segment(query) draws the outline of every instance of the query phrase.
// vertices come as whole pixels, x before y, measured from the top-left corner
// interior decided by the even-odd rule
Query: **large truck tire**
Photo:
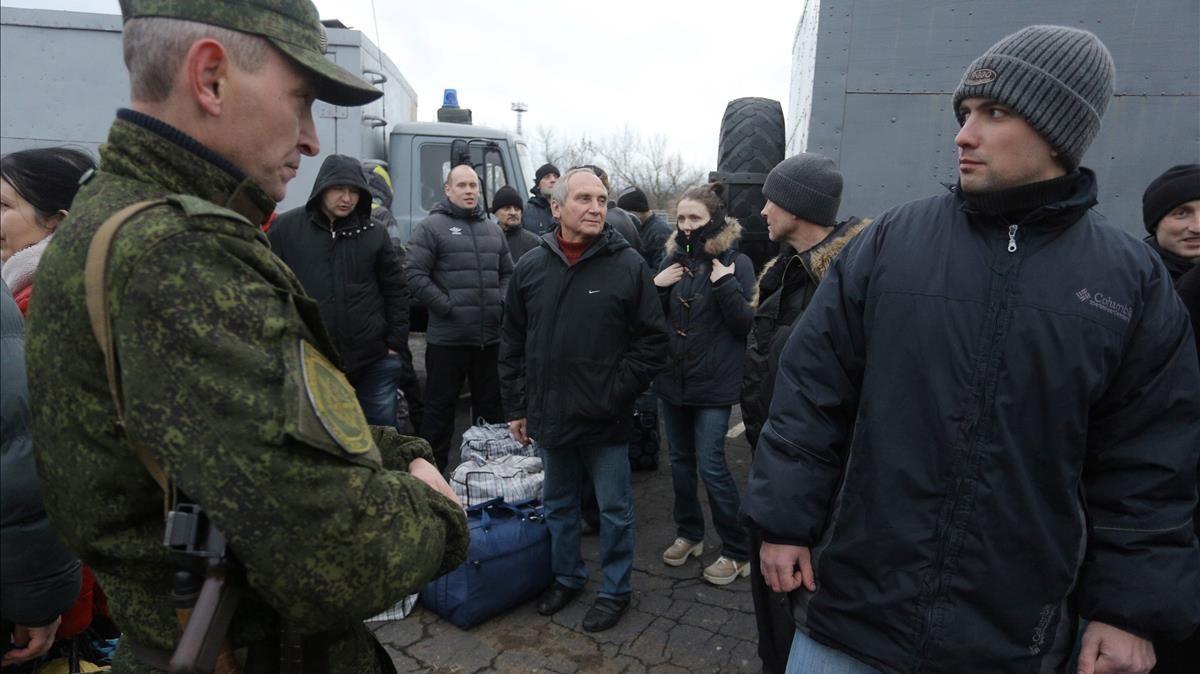
[[[727,191],[726,200],[729,214],[739,220],[743,227],[743,236],[739,248],[752,259],[757,273],[768,260],[778,253],[778,245],[769,241],[766,223],[760,214],[765,202],[761,189],[765,175],[784,159],[786,141],[783,111],[778,100],[749,96],[728,102],[720,128],[718,155],[718,170],[713,177],[725,183]]]

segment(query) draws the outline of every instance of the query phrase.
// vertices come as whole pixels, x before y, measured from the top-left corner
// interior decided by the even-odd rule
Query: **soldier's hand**
[[[445,496],[461,508],[464,507],[461,501],[448,484],[436,467],[423,458],[417,458],[410,463],[408,467],[409,473],[426,484],[435,491]]]
[[[812,593],[816,590],[815,576],[811,563],[810,551],[807,547],[767,543],[763,542],[760,548],[760,567],[766,583],[776,592],[790,592],[803,586]]]
[[[1098,621],[1090,621],[1081,639],[1081,648],[1078,660],[1078,674],[1145,674],[1153,668],[1156,662],[1153,645],[1148,641],[1118,628]]]
[[[656,286],[664,288],[672,286],[682,278],[684,267],[679,263],[675,263],[661,271],[654,277],[653,281]]]
[[[11,641],[14,647],[3,655],[0,667],[7,667],[38,658],[46,654],[54,643],[54,637],[61,620],[60,616],[48,625],[37,627],[30,627],[15,625],[12,630]]]
[[[515,440],[523,445],[528,445],[531,441],[527,434],[527,422],[525,418],[509,421],[509,427],[510,433]]]

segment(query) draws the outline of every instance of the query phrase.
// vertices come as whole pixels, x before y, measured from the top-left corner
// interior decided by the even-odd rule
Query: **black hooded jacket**
[[[667,331],[657,295],[641,255],[608,225],[575,264],[569,266],[553,232],[543,236],[540,247],[522,257],[514,271],[506,302],[499,358],[499,372],[505,411],[510,420],[527,418],[529,436],[546,448],[627,442],[632,428],[632,404],[667,360]]]
[[[718,225],[714,222],[693,234],[687,250],[682,247],[678,236],[669,237],[665,245],[662,269],[679,262],[684,268],[684,276],[672,286],[658,289],[668,326],[670,343],[668,365],[654,380],[654,391],[664,402],[677,406],[730,406],[738,402],[741,386],[746,337],[751,327],[753,312],[749,303],[754,283],[753,264],[747,256],[736,251],[743,230],[734,218],[726,218]],[[733,264],[736,270],[713,284],[710,279],[714,258],[727,265]]]
[[[273,250],[294,272],[308,294],[319,303],[322,320],[337,346],[345,372],[353,373],[385,356],[389,349],[401,354],[407,347],[409,320],[409,296],[401,263],[386,230],[371,221],[372,199],[360,164],[355,158],[332,154],[323,162],[307,204],[282,214],[271,228],[269,237]],[[321,209],[321,195],[328,187],[349,186],[359,189],[360,197],[354,211],[347,217],[331,222]]]
[[[1200,560],[1192,525],[1200,435],[1200,370],[1185,311],[1154,252],[1092,211],[1096,192],[1094,174],[1082,168],[1065,182],[1069,190],[1016,220],[984,213],[957,193],[907,203],[882,214],[837,257],[784,348],[769,417],[758,442],[743,508],[769,541],[810,547],[818,590],[791,593],[793,615],[809,634],[886,672],[1061,672],[1074,647],[1079,617],[1109,624],[1138,635],[1183,638],[1200,622]]]

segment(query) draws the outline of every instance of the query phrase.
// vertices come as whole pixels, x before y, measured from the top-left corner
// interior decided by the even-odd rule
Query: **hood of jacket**
[[[477,202],[476,206],[472,209],[466,209],[453,204],[447,197],[433,206],[430,210],[430,214],[444,214],[456,219],[478,221],[486,220],[488,216],[483,207],[481,202]]]
[[[767,262],[760,273],[751,302],[752,307],[757,308],[763,291],[773,292],[780,284],[787,265],[794,259],[798,259],[808,273],[813,282],[819,284],[840,252],[873,221],[869,218],[861,220],[851,217],[836,226],[822,241],[803,252],[797,254],[789,247],[784,252]]]
[[[393,199],[393,191],[390,176],[386,168],[381,165],[377,165],[364,172],[368,188],[375,203],[385,208],[390,209]]]
[[[723,225],[715,234],[704,241],[703,250],[708,257],[716,258],[735,248],[742,235],[743,229],[738,220],[730,216],[725,216]],[[674,257],[679,250],[679,245],[676,235],[668,237],[665,246],[666,259]]]
[[[356,159],[345,155],[329,155],[322,163],[305,207],[310,212],[321,213],[320,197],[326,189],[333,187],[348,186],[356,188],[361,196],[352,214],[359,216],[365,221],[369,220],[373,202],[371,193],[360,162]]]

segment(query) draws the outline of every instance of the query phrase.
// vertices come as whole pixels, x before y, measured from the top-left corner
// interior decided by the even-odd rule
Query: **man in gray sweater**
[[[444,184],[445,199],[432,208],[429,216],[414,228],[409,244],[406,277],[412,293],[429,311],[425,360],[427,378],[422,436],[431,443],[439,468],[445,471],[453,429],[455,404],[465,378],[469,380],[473,419],[482,418],[495,424],[504,420],[497,375],[497,360],[502,303],[514,265],[502,230],[487,218],[480,199],[479,177],[468,164],[453,167]]]

